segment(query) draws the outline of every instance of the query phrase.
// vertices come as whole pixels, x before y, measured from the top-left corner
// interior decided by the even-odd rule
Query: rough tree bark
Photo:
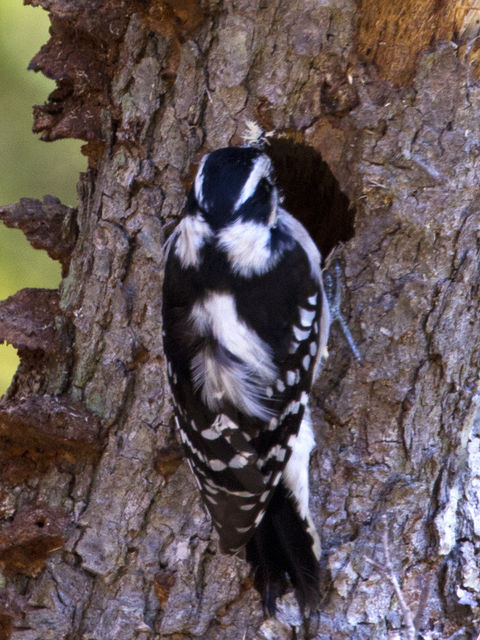
[[[57,89],[35,113],[35,127],[46,141],[68,136],[84,139],[90,168],[80,179],[76,211],[47,196],[43,202],[27,200],[1,210],[4,223],[22,228],[35,247],[44,247],[63,265],[64,277],[58,291],[24,290],[0,305],[0,336],[20,349],[21,365],[0,409],[2,483],[0,489],[1,640],[264,639],[282,638],[341,639],[393,638],[472,639],[478,634],[480,594],[479,231],[480,102],[478,25],[480,3],[449,0],[237,0],[26,0],[51,12],[51,39],[32,61],[32,67],[57,80]],[[305,222],[322,249],[342,261],[346,279],[345,310],[365,360],[363,368],[354,364],[338,331],[332,329],[330,360],[313,394],[318,448],[312,460],[312,506],[324,547],[324,600],[303,626],[296,617],[265,621],[243,561],[218,554],[215,537],[191,476],[175,445],[161,343],[162,247],[183,204],[196,164],[204,151],[238,142],[247,118],[277,132],[270,149],[289,208]],[[390,559],[414,623],[410,624],[386,569],[385,526],[388,530]]]

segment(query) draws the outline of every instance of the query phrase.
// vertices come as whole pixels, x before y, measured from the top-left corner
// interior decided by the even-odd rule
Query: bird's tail
[[[289,588],[288,578],[302,610],[306,607],[314,607],[320,599],[319,578],[318,537],[309,518],[305,519],[299,515],[296,501],[291,492],[281,481],[275,490],[264,517],[246,547],[246,559],[251,564],[254,574],[254,585],[261,594],[265,611],[272,616],[276,612],[276,598],[282,596]]]

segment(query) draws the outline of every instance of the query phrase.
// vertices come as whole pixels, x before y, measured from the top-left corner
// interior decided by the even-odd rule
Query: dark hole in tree
[[[338,183],[326,162],[322,158],[312,147],[282,139],[273,139],[266,147],[266,152],[270,157],[275,168],[278,185],[284,196],[284,207],[301,222],[307,229],[325,258],[334,246],[353,237],[355,213],[346,195],[341,191]]]

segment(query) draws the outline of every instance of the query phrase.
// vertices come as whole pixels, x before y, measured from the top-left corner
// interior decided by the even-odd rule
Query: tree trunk
[[[63,262],[64,276],[59,291],[24,290],[0,305],[0,336],[20,349],[21,365],[0,409],[2,483],[0,490],[1,640],[264,639],[473,639],[478,635],[480,596],[479,229],[480,106],[478,25],[480,3],[449,0],[304,0],[298,2],[250,0],[222,3],[215,0],[27,0],[51,11],[51,38],[31,63],[57,82],[58,88],[35,114],[35,128],[47,140],[73,136],[85,140],[90,167],[79,182],[77,211],[69,209],[50,196],[41,203],[27,199],[1,212],[5,223],[22,228],[32,242]],[[289,210],[305,223],[323,251],[341,262],[345,276],[344,309],[365,361],[362,367],[353,362],[339,330],[332,329],[329,361],[314,391],[313,404],[318,446],[312,460],[312,508],[323,542],[323,600],[303,624],[294,609],[283,608],[278,619],[265,620],[245,562],[221,554],[192,477],[176,445],[164,365],[161,327],[162,247],[180,212],[201,154],[239,141],[249,118],[275,133],[269,148]]]

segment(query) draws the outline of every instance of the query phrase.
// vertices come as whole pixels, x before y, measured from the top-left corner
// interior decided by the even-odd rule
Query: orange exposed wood
[[[48,554],[62,547],[65,530],[70,521],[69,516],[59,508],[52,508],[45,505],[26,505],[18,509],[13,520],[0,528],[0,566],[4,575],[12,575],[19,574],[35,576],[43,570]]]
[[[409,84],[414,77],[417,61],[420,54],[442,40],[448,41],[457,36],[463,21],[463,12],[459,16],[459,9],[465,6],[465,2],[454,0],[359,0],[358,50],[367,59],[376,65],[382,78],[398,86]]]

